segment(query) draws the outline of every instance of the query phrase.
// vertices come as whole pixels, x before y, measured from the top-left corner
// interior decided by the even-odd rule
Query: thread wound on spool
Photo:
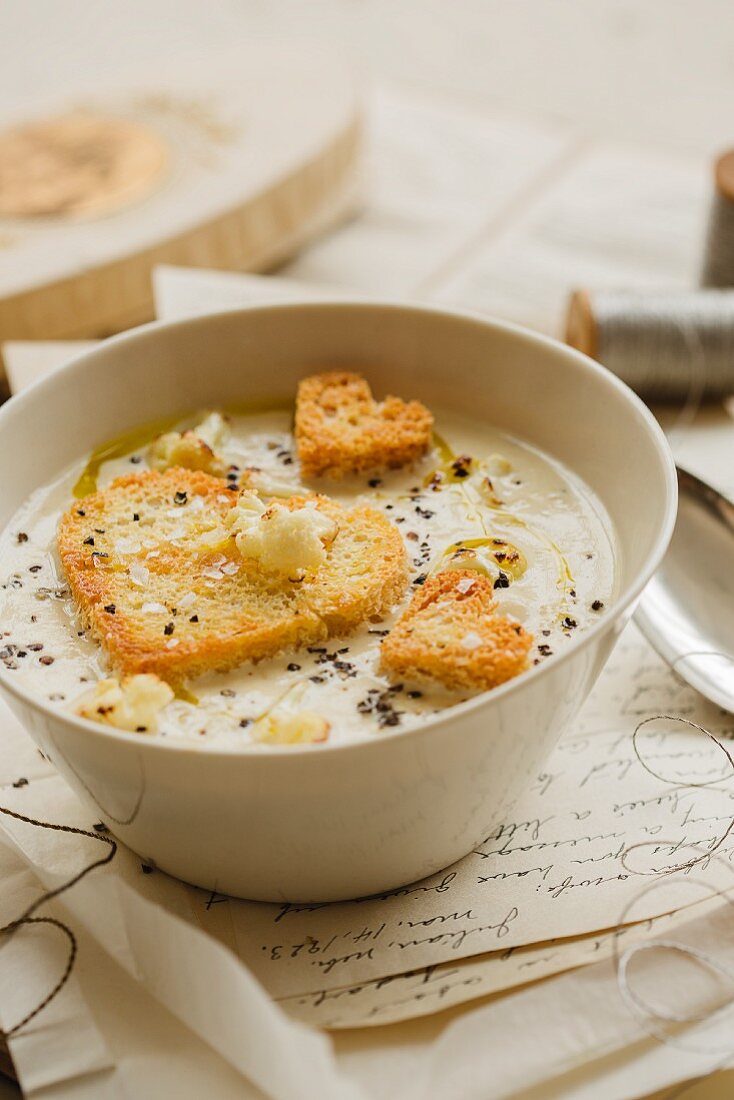
[[[654,400],[683,401],[694,396],[719,397],[734,392],[734,290],[639,293],[616,291],[591,292],[581,289],[571,296],[567,313],[566,340],[570,345],[594,357],[644,397]]]
[[[598,337],[597,328],[588,291],[581,289],[573,292],[569,301],[566,328],[566,342],[572,347],[593,358],[598,358]]]
[[[717,159],[714,170],[715,188],[709,215],[701,277],[701,284],[706,287],[734,287],[734,150],[729,150]]]

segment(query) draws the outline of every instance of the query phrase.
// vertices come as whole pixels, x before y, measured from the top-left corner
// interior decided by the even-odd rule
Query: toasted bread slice
[[[329,372],[305,378],[299,385],[296,405],[295,432],[302,471],[306,477],[328,475],[336,478],[379,468],[399,468],[416,460],[426,453],[432,442],[433,418],[429,410],[417,400],[406,402],[390,395],[379,403],[374,400],[369,384],[359,373]]]
[[[407,562],[399,533],[381,514],[366,508],[351,514],[326,498],[309,498],[336,518],[339,529],[318,572],[298,582],[270,572],[240,554],[233,538],[226,535],[215,548],[205,544],[207,533],[221,530],[239,495],[220,479],[201,472],[173,468],[164,472],[150,471],[120,478],[104,490],[80,500],[62,517],[57,538],[61,560],[81,613],[106,652],[112,665],[124,674],[151,672],[172,683],[210,671],[223,670],[326,638],[335,629],[347,631],[356,627],[367,615],[384,613],[402,594],[407,583]],[[304,498],[293,498],[286,506],[297,508]],[[362,556],[363,545],[374,547],[373,552]]]
[[[397,529],[385,516],[364,505],[345,511],[330,501],[328,507],[321,505],[339,523],[339,533],[331,547],[329,555],[329,568],[320,570],[304,584],[304,594],[310,607],[326,625],[329,634],[346,634],[359,623],[380,618],[404,596],[408,582],[408,563],[404,544]]]
[[[533,638],[520,624],[497,614],[491,580],[472,570],[452,570],[435,574],[414,594],[409,605],[381,645],[381,666],[390,676],[421,680],[436,680],[451,689],[487,690],[507,681],[525,669]]]

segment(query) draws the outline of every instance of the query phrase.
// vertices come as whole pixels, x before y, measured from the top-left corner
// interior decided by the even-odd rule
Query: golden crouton
[[[329,372],[308,377],[299,384],[296,407],[295,432],[302,471],[307,478],[328,474],[334,478],[379,468],[399,468],[416,460],[426,453],[432,442],[433,418],[429,410],[417,400],[406,402],[390,395],[382,402],[375,402],[368,382],[358,374],[343,372]]]
[[[226,524],[240,497],[221,480],[202,472],[173,468],[163,472],[148,471],[118,479],[102,491],[78,500],[61,519],[58,536],[60,557],[73,594],[86,622],[105,650],[113,667],[125,674],[151,672],[172,683],[209,671],[226,669],[326,638],[334,630],[352,630],[368,615],[381,615],[403,594],[407,581],[406,557],[398,531],[381,514],[367,508],[348,512],[324,497],[308,497],[308,505],[325,511],[339,527],[318,570],[292,579],[253,558],[243,556]],[[284,501],[284,507],[297,508],[307,502],[303,497]]]
[[[396,527],[381,514],[367,506],[355,507],[347,511],[330,501],[320,507],[339,522],[339,534],[329,548],[329,568],[321,569],[305,582],[303,587],[310,607],[325,624],[330,635],[349,633],[357,624],[370,620],[378,620],[404,596],[408,583],[408,563],[403,541]]]
[[[381,645],[381,667],[393,677],[437,680],[450,689],[487,690],[507,681],[525,669],[533,637],[519,624],[497,614],[491,579],[474,571],[451,570],[434,574],[414,594],[409,605]]]

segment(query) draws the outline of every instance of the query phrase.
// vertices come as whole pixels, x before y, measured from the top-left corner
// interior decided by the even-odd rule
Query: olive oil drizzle
[[[450,545],[443,553],[443,559],[450,558],[460,550],[469,550],[488,549],[493,560],[492,564],[503,573],[514,580],[519,579],[527,569],[527,559],[519,548],[503,539],[496,537],[482,537],[462,539]],[[502,554],[503,558],[499,561],[496,557],[497,554]],[[513,561],[513,555],[517,555]]]
[[[171,429],[181,421],[181,417],[168,417],[147,424],[107,440],[92,452],[79,478],[73,488],[73,494],[76,499],[81,499],[97,491],[97,486],[100,469],[105,462],[126,456],[131,452],[147,446],[159,435]]]
[[[429,474],[426,479],[426,484],[429,484],[437,472],[448,476],[452,464],[456,458],[455,453],[445,438],[439,433],[434,430],[433,437],[433,441],[434,449],[438,452],[439,460],[439,466]]]
[[[175,697],[176,699],[194,706],[198,705],[200,699],[190,691],[184,685],[180,684],[173,688]]]
[[[463,477],[457,476],[453,468],[457,458],[456,453],[445,438],[435,431],[432,439],[439,458],[439,464],[426,478],[424,484],[428,485],[433,483],[436,476],[440,475],[440,484],[450,484],[460,492],[468,511],[479,523],[484,533],[484,539],[474,540],[461,540],[448,548],[444,553],[444,558],[459,549],[493,545],[493,537],[490,533],[484,513],[486,502],[471,498]],[[556,559],[558,566],[557,586],[561,590],[564,599],[574,587],[574,579],[571,573],[567,559],[555,542],[542,531],[519,517],[501,508],[492,507],[493,518],[502,523],[523,528],[540,541],[545,544]],[[511,550],[517,550],[521,555],[521,559],[525,564],[521,572],[513,572],[502,564],[502,571],[516,579],[524,572],[527,563],[519,548],[511,546]]]
[[[93,450],[84,468],[73,489],[73,494],[76,499],[80,499],[97,491],[99,472],[104,463],[111,460],[124,457],[129,453],[149,446],[158,435],[171,430],[185,430],[185,425],[189,424],[193,425],[205,413],[186,414],[163,418],[148,423],[109,439]],[[225,407],[225,414],[248,415],[287,411],[291,408],[291,403],[283,400],[253,400],[244,402],[234,403]]]

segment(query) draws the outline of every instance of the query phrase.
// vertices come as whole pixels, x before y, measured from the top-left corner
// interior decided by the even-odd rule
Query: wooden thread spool
[[[701,278],[701,284],[706,287],[734,287],[734,148],[720,156],[715,164],[714,171],[715,189],[709,217]]]
[[[703,397],[714,398],[734,393],[734,290],[671,291],[648,293],[576,290],[569,301],[565,338],[569,345],[599,361],[646,399],[679,402]]]

